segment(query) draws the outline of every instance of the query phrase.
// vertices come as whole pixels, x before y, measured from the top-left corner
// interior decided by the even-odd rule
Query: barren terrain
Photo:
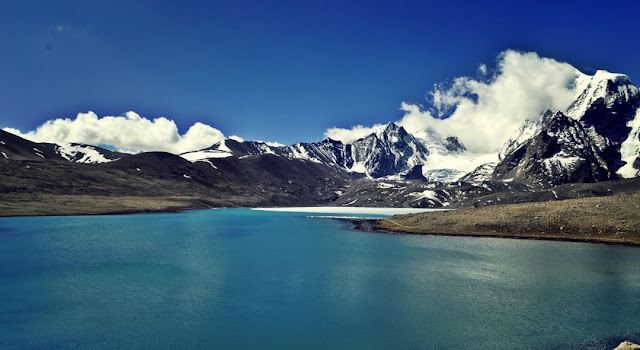
[[[490,206],[480,208],[464,209],[445,212],[398,215],[385,220],[380,220],[374,223],[373,230],[402,233],[456,235],[491,236],[522,238],[568,240],[640,245],[640,192],[625,194],[617,194],[610,196]]]

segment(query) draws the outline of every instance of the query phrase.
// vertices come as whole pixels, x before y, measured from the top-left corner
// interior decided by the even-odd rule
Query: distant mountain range
[[[314,162],[371,178],[389,178],[402,179],[413,175],[416,168],[420,168],[427,163],[432,154],[456,156],[466,150],[457,138],[451,137],[444,139],[435,137],[427,143],[408,133],[403,127],[391,122],[378,131],[351,143],[347,144],[329,138],[317,143],[299,143],[289,146],[270,146],[262,142],[239,142],[232,140],[225,140],[206,149],[180,154],[185,158],[192,161],[206,161],[213,158],[236,156],[247,156],[263,154],[274,154],[279,156],[309,160]]]
[[[420,179],[427,181],[451,182],[472,176],[474,181],[514,181],[535,185],[546,186],[572,182],[592,182],[639,176],[640,154],[640,91],[623,75],[599,71],[592,76],[581,76],[576,83],[582,92],[566,111],[548,111],[537,121],[526,121],[496,155],[485,156],[490,162],[479,164],[477,155],[470,155],[457,137],[439,135],[432,131],[427,139],[419,139],[394,123],[389,123],[372,134],[348,144],[329,139],[316,143],[300,143],[289,146],[274,147],[262,142],[241,142],[226,140],[206,149],[182,154],[189,161],[205,161],[219,157],[238,157],[263,154],[270,154],[308,160],[372,178],[393,180]],[[461,165],[454,168],[446,167],[452,163]],[[432,158],[439,160],[433,163]]]
[[[24,169],[64,164],[65,169],[76,163],[95,163],[74,168],[71,177],[108,170],[113,172],[113,181],[137,183],[133,192],[145,195],[169,193],[216,199],[216,205],[276,205],[333,203],[343,205],[423,206],[431,207],[492,203],[476,199],[497,194],[531,193],[564,184],[590,183],[638,177],[640,173],[640,92],[625,75],[598,71],[593,76],[581,75],[575,83],[582,92],[566,111],[548,111],[538,118],[526,121],[496,154],[480,155],[470,153],[455,135],[440,135],[432,131],[419,138],[409,133],[400,125],[390,122],[369,135],[350,143],[329,139],[313,143],[299,143],[288,146],[274,146],[263,142],[228,139],[204,149],[176,155],[154,152],[133,155],[86,144],[65,144],[35,143],[0,130],[0,161],[6,169],[21,169],[16,174],[6,170],[2,194],[31,190],[43,190],[38,182],[55,184],[56,178],[41,179],[37,176],[59,176],[49,171],[29,178]],[[87,188],[109,187],[109,177],[103,174],[99,176],[101,183]],[[157,189],[164,186],[182,188],[179,192]],[[512,196],[506,201],[524,200],[525,196]],[[144,188],[145,181],[149,182],[149,188]]]

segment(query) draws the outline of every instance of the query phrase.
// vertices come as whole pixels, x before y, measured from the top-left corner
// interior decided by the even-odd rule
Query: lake
[[[640,341],[640,248],[580,243],[486,238],[379,234],[353,231],[347,222],[329,219],[307,218],[305,213],[251,211],[247,209],[193,210],[177,214],[148,214],[117,216],[39,217],[0,218],[0,349],[434,349],[611,349],[624,339]]]

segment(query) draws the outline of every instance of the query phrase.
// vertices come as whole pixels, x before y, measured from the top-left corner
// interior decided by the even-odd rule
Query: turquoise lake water
[[[511,349],[611,349],[625,338],[640,342],[640,248],[578,243],[486,238],[376,234],[352,231],[349,223],[328,219],[305,218],[307,214],[253,211],[245,209],[187,211],[179,214],[149,214],[118,216],[0,218],[0,349]]]

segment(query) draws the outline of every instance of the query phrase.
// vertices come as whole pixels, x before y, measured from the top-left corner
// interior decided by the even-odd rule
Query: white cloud
[[[335,127],[327,130],[324,133],[325,138],[329,138],[340,141],[344,143],[350,143],[366,136],[377,131],[384,124],[377,124],[371,127],[359,125],[355,126],[350,129],[340,128]]]
[[[402,103],[401,108],[405,113],[403,117],[398,123],[404,126],[406,130],[419,136],[428,134],[424,131],[433,130],[444,136],[458,136],[470,151],[478,153],[496,152],[525,119],[537,119],[546,109],[565,110],[578,94],[574,83],[576,78],[582,74],[571,65],[547,58],[542,58],[533,52],[525,53],[508,50],[499,55],[496,69],[494,75],[490,77],[483,76],[487,69],[481,65],[478,78],[463,77],[454,79],[450,86],[436,85],[430,94],[431,109],[426,109],[414,104]],[[350,129],[333,128],[326,131],[324,135],[348,142],[372,132],[376,126],[370,128],[359,125]]]
[[[93,112],[87,113],[79,113],[75,119],[59,119],[49,120],[35,130],[24,133],[12,128],[5,128],[4,130],[35,142],[44,142],[61,143],[66,142],[85,143],[95,145],[108,145],[127,152],[154,151],[165,151],[177,154],[209,147],[215,143],[224,139],[222,132],[208,125],[198,122],[194,124],[183,135],[179,134],[175,121],[162,117],[151,120],[140,116],[134,112],[128,112],[121,116],[105,116],[100,118]]]
[[[487,73],[487,68],[486,64],[482,64],[480,65],[479,65],[478,69],[478,73],[481,75],[486,75]]]

